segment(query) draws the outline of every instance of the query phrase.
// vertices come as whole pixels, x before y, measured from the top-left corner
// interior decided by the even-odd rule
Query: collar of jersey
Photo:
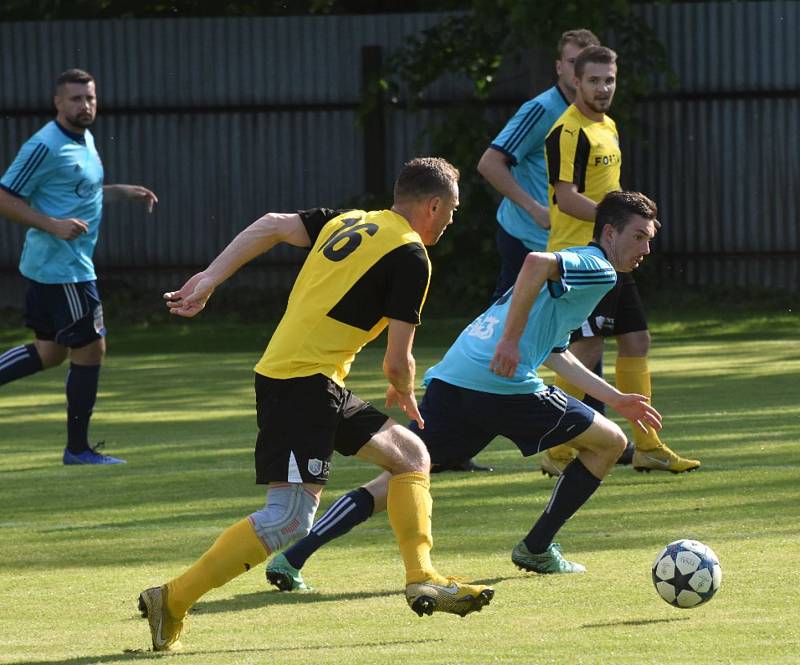
[[[596,242],[595,241],[591,241],[588,245],[589,246],[594,247],[600,250],[605,258],[608,259],[608,256],[606,252],[602,246]]]
[[[63,127],[57,120],[53,120],[58,129],[63,133],[69,138],[85,146],[86,142],[85,135],[72,132]]]

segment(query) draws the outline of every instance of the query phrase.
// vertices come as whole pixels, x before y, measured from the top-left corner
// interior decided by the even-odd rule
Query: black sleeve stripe
[[[589,161],[590,144],[586,135],[582,128],[579,130],[574,161],[573,176],[573,183],[577,185],[578,192],[584,192],[586,188],[586,173]]]
[[[506,149],[496,144],[493,143],[488,147],[499,152],[508,158],[512,164],[512,165],[517,166],[518,161],[514,155],[506,151]]]
[[[301,219],[311,240],[311,245],[314,245],[322,229],[328,221],[348,211],[348,209],[341,210],[324,208],[314,208],[307,210],[299,210],[297,213]]]
[[[558,269],[559,275],[562,279],[565,277],[565,270],[563,261],[563,257],[556,251],[555,255],[557,262]]]
[[[16,198],[24,198],[19,193],[0,183],[0,188]]]
[[[560,136],[563,129],[563,125],[557,125],[547,137],[545,142],[548,170],[549,184],[554,185],[559,181],[560,163]]]
[[[519,145],[544,114],[544,108],[536,102],[527,113],[525,117],[505,143],[505,147],[508,152],[512,152],[517,149]]]
[[[26,160],[25,164],[10,185],[10,189],[17,192],[21,192],[33,174],[43,161],[49,152],[47,146],[39,143]]]

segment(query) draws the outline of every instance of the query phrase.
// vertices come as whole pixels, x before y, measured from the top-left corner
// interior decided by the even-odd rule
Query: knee
[[[37,353],[44,369],[55,367],[63,363],[67,356],[67,348],[53,343],[43,344],[37,340],[34,344]]]
[[[618,341],[618,351],[621,356],[636,357],[643,357],[647,355],[649,351],[651,342],[651,337],[649,331],[645,330],[629,333],[619,336]]]
[[[421,439],[409,430],[405,430],[398,445],[399,457],[394,473],[421,472],[426,474],[430,472],[430,457],[427,449]]]
[[[615,461],[622,455],[627,445],[627,437],[620,427],[609,420],[611,427],[610,427],[606,438],[604,447],[608,457],[613,459]]]
[[[320,499],[303,488],[302,484],[293,484],[286,487],[276,487],[269,490],[266,504],[262,510],[251,513],[250,519],[254,529],[262,541],[267,544],[271,552],[277,552],[308,534]]]
[[[100,338],[89,345],[71,350],[71,360],[79,364],[92,366],[101,364],[105,355],[106,347],[104,338]]]

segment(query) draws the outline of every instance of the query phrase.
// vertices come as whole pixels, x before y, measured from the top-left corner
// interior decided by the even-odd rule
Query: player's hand
[[[622,394],[620,398],[616,403],[611,405],[619,414],[631,421],[639,428],[644,431],[647,431],[647,424],[657,431],[662,430],[662,416],[649,402],[645,396],[637,394]]]
[[[194,275],[177,291],[164,293],[163,297],[171,314],[187,317],[192,317],[203,310],[215,287],[213,280],[202,272]]]
[[[520,360],[520,356],[518,344],[501,338],[496,346],[494,355],[490,363],[490,370],[496,374],[507,377],[513,377],[515,373]]]
[[[82,234],[88,232],[89,228],[88,224],[82,220],[73,218],[67,219],[53,219],[53,224],[49,232],[60,239],[69,241],[73,240]]]
[[[550,221],[549,208],[539,205],[531,208],[527,211],[528,213],[537,225],[544,229],[550,229],[551,225]]]
[[[141,201],[145,203],[147,208],[147,213],[152,213],[154,205],[158,203],[158,198],[152,191],[142,186],[134,185],[121,185],[124,189],[126,198],[130,200]]]
[[[397,406],[402,409],[405,415],[416,422],[420,429],[424,429],[424,420],[420,414],[414,392],[406,393],[397,390],[394,386],[390,385],[387,390],[386,395],[386,407],[390,407]]]

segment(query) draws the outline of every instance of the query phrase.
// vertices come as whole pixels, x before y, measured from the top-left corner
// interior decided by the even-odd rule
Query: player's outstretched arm
[[[394,319],[389,319],[387,347],[383,363],[383,370],[389,384],[386,395],[386,407],[398,406],[411,419],[416,421],[420,428],[424,428],[424,422],[418,408],[414,392],[415,372],[415,360],[412,353],[415,326],[410,323]]]
[[[241,267],[256,257],[268,251],[277,244],[283,242],[299,247],[309,247],[312,243],[299,214],[269,213],[254,222],[235,237],[231,242],[211,263],[205,270],[192,276],[179,290],[162,294],[171,313],[186,317],[193,317],[202,310],[215,289],[232,275]]]
[[[490,370],[501,376],[513,377],[520,359],[519,342],[526,326],[531,309],[542,287],[548,279],[555,280],[559,278],[559,267],[555,254],[549,253],[532,252],[527,255],[513,288],[512,298],[506,318],[502,335],[496,346],[494,355],[490,363]]]
[[[657,431],[661,429],[662,419],[661,415],[655,408],[651,406],[646,396],[630,393],[622,393],[585,367],[572,353],[567,350],[562,353],[551,353],[544,365],[559,374],[562,378],[580,388],[593,397],[609,405],[622,416],[631,421],[642,430],[647,431],[645,424],[652,426]]]
[[[26,201],[0,189],[0,215],[14,222],[49,233],[63,240],[73,240],[82,234],[88,232],[88,225],[85,221],[74,218],[61,219],[48,216],[41,213],[29,206]]]
[[[124,200],[135,201],[141,201],[146,205],[148,214],[153,212],[154,205],[158,203],[158,198],[153,192],[145,187],[139,185],[119,184],[103,186],[104,202],[112,202]]]

